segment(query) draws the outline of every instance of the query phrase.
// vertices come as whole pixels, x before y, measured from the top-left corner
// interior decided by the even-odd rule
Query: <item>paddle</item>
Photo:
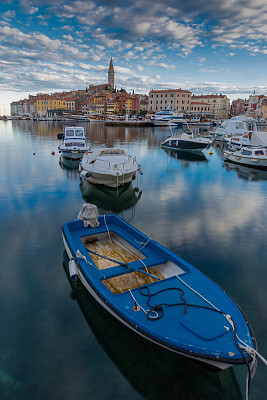
[[[112,258],[105,256],[93,251],[86,248],[86,249],[88,252],[103,258],[118,264],[124,267],[134,270],[151,277],[157,280],[160,280],[160,278],[156,276],[145,271],[141,270],[137,268],[133,268],[127,265],[129,264],[125,263],[124,263]]]

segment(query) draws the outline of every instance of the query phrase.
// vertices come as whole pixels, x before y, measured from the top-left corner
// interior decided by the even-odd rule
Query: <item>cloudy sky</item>
[[[0,29],[0,114],[9,113],[9,103],[39,92],[49,93],[62,90],[83,89],[90,84],[106,83],[110,56],[114,62],[116,87],[139,93],[147,93],[152,89],[185,88],[196,94],[226,93],[231,100],[239,97],[246,98],[253,92],[267,94],[267,0],[161,0],[101,0],[97,2],[88,0],[1,0]]]

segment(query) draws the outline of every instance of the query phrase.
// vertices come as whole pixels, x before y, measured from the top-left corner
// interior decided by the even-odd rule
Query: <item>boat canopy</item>
[[[251,145],[256,146],[267,146],[267,136],[266,132],[260,131],[255,131],[251,132]]]

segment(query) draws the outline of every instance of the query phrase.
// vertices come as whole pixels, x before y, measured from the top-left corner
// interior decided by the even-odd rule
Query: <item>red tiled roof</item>
[[[197,98],[205,98],[220,97],[224,97],[226,96],[221,94],[219,95],[194,95],[193,94],[192,99]]]
[[[165,93],[178,92],[187,93],[191,93],[191,92],[187,90],[177,89],[172,89],[174,90],[168,89],[170,90],[152,90],[148,93]]]

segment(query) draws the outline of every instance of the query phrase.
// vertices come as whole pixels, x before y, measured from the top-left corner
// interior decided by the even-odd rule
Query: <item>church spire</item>
[[[113,90],[114,88],[114,71],[112,58],[111,56],[110,63],[108,73],[108,83],[112,88]]]

